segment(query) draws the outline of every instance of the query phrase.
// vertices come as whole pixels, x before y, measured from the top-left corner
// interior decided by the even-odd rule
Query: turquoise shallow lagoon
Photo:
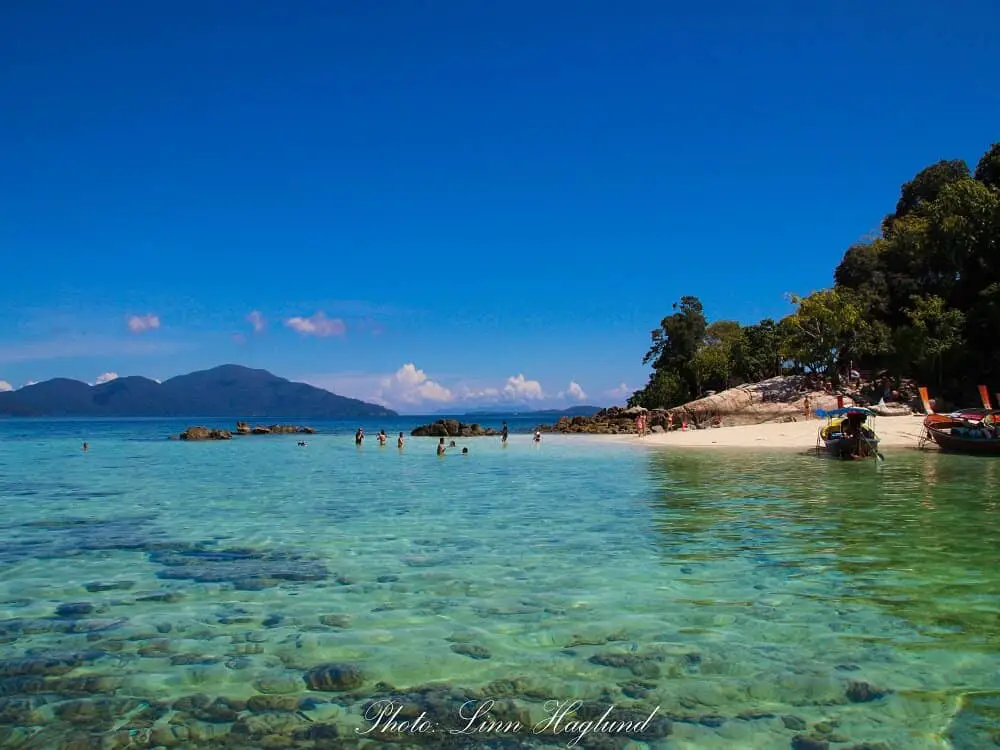
[[[990,460],[889,450],[885,464],[837,462],[793,453],[672,451],[548,434],[540,446],[517,434],[504,449],[495,438],[469,438],[470,455],[434,456],[434,439],[408,438],[405,449],[353,446],[351,425],[325,425],[300,449],[297,436],[251,436],[218,443],[184,443],[163,439],[185,426],[178,422],[136,420],[111,422],[0,421],[0,746],[32,748],[217,747],[566,747],[585,727],[551,719],[556,706],[580,700],[578,717],[643,723],[631,733],[606,724],[585,734],[576,746],[600,748],[988,748],[1000,738],[1000,465]],[[371,722],[373,700],[401,708],[397,720],[425,716],[421,731],[395,732]],[[456,733],[478,707],[487,723],[478,733]],[[381,424],[392,434],[413,424]]]

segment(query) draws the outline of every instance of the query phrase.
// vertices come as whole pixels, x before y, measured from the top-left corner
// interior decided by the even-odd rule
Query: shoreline
[[[634,434],[616,435],[591,434],[587,436],[603,441],[655,447],[731,449],[806,450],[816,447],[819,431],[827,422],[819,418],[809,418],[802,421],[701,429],[695,430],[654,433],[639,437]],[[916,448],[921,434],[924,415],[906,416],[876,417],[874,424],[874,429],[879,438],[879,449]]]

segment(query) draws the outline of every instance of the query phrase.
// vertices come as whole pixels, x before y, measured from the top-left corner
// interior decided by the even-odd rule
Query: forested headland
[[[782,320],[765,319],[748,326],[732,320],[707,321],[700,299],[685,295],[651,334],[652,343],[642,362],[653,366],[646,386],[632,394],[628,405],[669,409],[709,392],[788,373],[819,372],[836,384],[849,366],[864,372],[886,372],[890,378],[913,378],[949,399],[977,401],[976,384],[983,383],[1000,390],[1000,141],[984,154],[973,171],[964,160],[943,160],[927,167],[903,185],[894,211],[883,218],[878,235],[848,247],[834,273],[834,285],[805,296],[787,295],[793,311]]]

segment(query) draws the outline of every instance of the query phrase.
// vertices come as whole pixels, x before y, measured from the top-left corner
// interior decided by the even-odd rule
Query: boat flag
[[[930,405],[928,390],[926,387],[919,387],[918,389],[923,406],[925,410],[925,413],[929,415],[934,413],[934,411]]]
[[[988,392],[986,385],[979,385],[978,387],[982,402],[984,408],[989,410],[992,409]]]

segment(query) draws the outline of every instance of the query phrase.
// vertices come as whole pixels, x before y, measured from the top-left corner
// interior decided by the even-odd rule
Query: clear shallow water
[[[584,712],[639,719],[659,710],[631,748],[787,748],[803,734],[840,748],[866,742],[893,748],[990,748],[1000,732],[1000,531],[997,464],[989,460],[892,450],[883,465],[844,463],[793,454],[667,452],[549,435],[539,447],[516,435],[506,449],[490,438],[466,439],[471,455],[434,456],[434,439],[408,438],[405,449],[353,446],[351,425],[315,425],[338,433],[314,435],[299,449],[296,436],[251,436],[220,443],[188,444],[162,439],[185,426],[177,422],[131,420],[105,423],[0,421],[0,745],[7,747],[344,747],[388,744],[362,715],[369,700],[391,700],[406,707],[399,718],[425,711],[434,726],[394,738],[392,746],[473,747],[564,746],[578,734],[563,721],[561,734],[532,731],[552,710],[546,701],[584,701]],[[464,726],[462,703],[493,698],[492,719],[519,720],[521,731],[447,734]],[[626,733],[592,732],[580,747],[621,747],[631,740]],[[380,424],[391,434],[412,424]]]

